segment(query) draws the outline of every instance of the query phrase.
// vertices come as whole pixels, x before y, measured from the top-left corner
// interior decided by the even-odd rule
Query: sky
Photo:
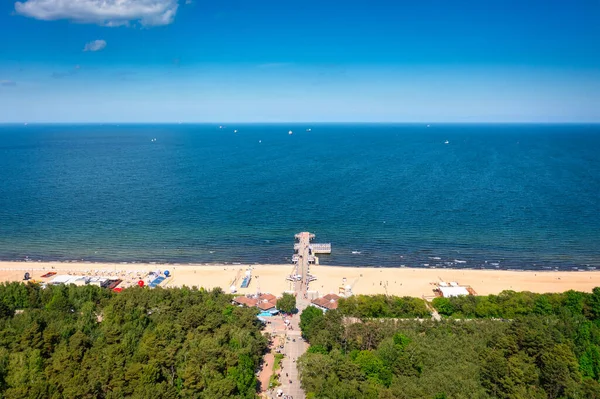
[[[600,0],[411,0],[326,0],[215,0],[6,0],[0,3],[0,123],[47,122],[480,122],[600,122]]]

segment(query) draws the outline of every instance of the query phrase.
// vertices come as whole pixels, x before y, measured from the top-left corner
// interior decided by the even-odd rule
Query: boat
[[[294,134],[293,133],[291,129],[288,133],[290,135]]]
[[[449,141],[447,140],[443,143],[445,144],[449,144]]]
[[[307,132],[311,132],[312,129],[311,128],[307,128],[306,131]]]
[[[357,254],[361,254],[361,251],[353,251],[350,253],[357,255]]]
[[[239,131],[236,129],[235,128],[234,133],[237,133]]]

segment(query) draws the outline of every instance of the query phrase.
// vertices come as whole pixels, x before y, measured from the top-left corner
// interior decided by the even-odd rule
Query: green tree
[[[51,286],[42,290],[32,285],[0,284],[0,301],[11,309],[17,306],[25,311],[16,317],[0,318],[0,398],[76,398],[115,398],[119,397],[154,398],[196,397],[201,398],[254,398],[256,378],[254,372],[266,347],[266,340],[262,335],[253,309],[231,307],[231,297],[218,290],[208,291],[188,288],[145,290],[137,288],[125,289],[119,295],[99,287]],[[189,309],[193,309],[196,314],[190,314]]]
[[[449,298],[438,297],[438,298],[433,299],[432,303],[433,307],[437,310],[439,314],[447,316],[450,316],[454,314],[456,310]]]
[[[600,287],[595,287],[592,292],[592,295],[590,295],[589,300],[589,305],[591,309],[591,312],[593,316],[593,319],[596,320],[600,318]]]
[[[295,313],[296,311],[296,297],[293,295],[288,293],[284,293],[281,298],[280,297],[277,301],[277,309],[285,313]]]
[[[321,324],[324,318],[323,312],[319,309],[313,306],[308,306],[300,315],[300,329],[302,330],[302,334],[305,339],[311,340],[318,327],[319,324]]]
[[[14,314],[14,312],[4,301],[0,300],[0,318],[8,318],[13,316]]]
[[[390,385],[392,376],[391,371],[384,363],[382,359],[377,356],[373,351],[365,350],[357,353],[354,360],[367,377],[372,378],[377,382],[388,386]]]
[[[573,353],[567,345],[563,344],[558,344],[541,354],[541,380],[549,399],[560,398],[581,382],[581,377],[579,373],[579,366]]]

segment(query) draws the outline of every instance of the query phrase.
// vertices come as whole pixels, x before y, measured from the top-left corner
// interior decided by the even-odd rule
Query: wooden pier
[[[318,264],[318,258],[315,254],[331,254],[331,243],[322,244],[310,243],[315,237],[315,235],[308,232],[303,232],[295,235],[294,253],[292,260],[295,264],[294,273],[289,279],[296,282],[295,291],[304,297],[308,288],[308,284],[316,279],[314,276],[310,275],[309,264]]]
[[[331,254],[331,243],[317,243],[313,244],[310,244],[309,247],[313,254]]]
[[[309,249],[312,254],[331,254],[331,243],[313,243],[309,244]],[[294,251],[296,252],[300,249],[301,245],[300,243],[295,243],[294,246]]]

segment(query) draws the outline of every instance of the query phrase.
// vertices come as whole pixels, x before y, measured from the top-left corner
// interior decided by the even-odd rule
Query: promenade
[[[302,339],[300,327],[300,313],[310,305],[310,301],[307,297],[307,290],[311,277],[309,272],[310,264],[315,259],[310,240],[315,236],[307,232],[303,232],[295,235],[297,242],[294,246],[296,265],[294,274],[299,277],[294,282],[294,292],[296,300],[297,313],[287,318],[289,325],[277,323],[273,324],[272,335],[284,337],[283,351],[284,357],[281,363],[281,375],[280,379],[281,385],[275,389],[269,391],[270,397],[275,397],[278,390],[283,391],[283,397],[290,397],[294,399],[305,399],[306,395],[301,387],[297,363],[298,358],[305,353],[309,345]],[[330,251],[330,245],[320,244],[320,251]]]

